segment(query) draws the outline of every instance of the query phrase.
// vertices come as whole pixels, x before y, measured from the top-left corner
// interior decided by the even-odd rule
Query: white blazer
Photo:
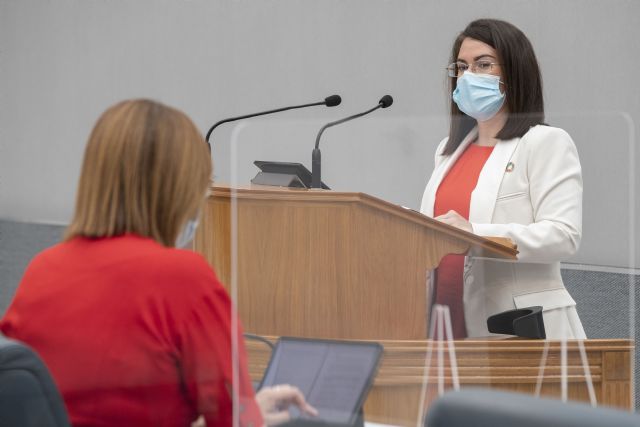
[[[560,273],[560,261],[574,254],[579,246],[582,230],[582,183],[581,168],[576,148],[570,136],[562,129],[540,125],[530,129],[523,137],[498,142],[480,173],[477,185],[471,195],[469,217],[474,233],[483,236],[508,237],[518,245],[518,261],[498,261],[467,254],[463,276],[464,284],[464,306],[467,331],[470,337],[490,335],[486,325],[486,317],[506,310],[538,305],[542,306],[547,338],[587,338],[575,308],[576,304],[564,286]],[[443,178],[477,134],[477,127],[467,135],[453,154],[446,156],[441,154],[448,138],[444,139],[436,149],[435,168],[424,192],[421,208],[423,214],[432,217],[436,192]]]

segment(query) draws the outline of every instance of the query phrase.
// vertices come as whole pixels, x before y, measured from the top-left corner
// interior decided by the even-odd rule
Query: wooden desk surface
[[[379,341],[384,347],[383,358],[372,389],[365,404],[365,416],[368,421],[399,425],[415,425],[419,406],[419,398],[423,382],[427,380],[427,406],[437,395],[437,342],[425,340],[409,341],[384,341]],[[460,387],[487,387],[531,394],[535,392],[544,345],[547,341],[510,338],[464,339],[454,342]],[[632,366],[634,346],[631,339],[597,339],[584,341],[590,371],[598,404],[628,409],[632,409]],[[569,341],[567,358],[568,394],[570,400],[589,401],[588,391],[576,341]],[[549,349],[541,394],[548,397],[561,397],[560,341],[549,341]],[[254,380],[260,379],[270,357],[270,351],[266,345],[253,341],[247,341],[250,374]],[[445,342],[444,351],[444,382],[446,390],[452,387],[451,369]],[[430,346],[433,352],[429,372],[425,375],[425,357]],[[266,337],[274,341],[276,337]]]

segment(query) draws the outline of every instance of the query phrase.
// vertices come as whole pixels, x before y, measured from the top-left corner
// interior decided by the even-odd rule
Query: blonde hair
[[[166,246],[173,246],[181,228],[187,220],[194,217],[202,206],[210,180],[212,168],[210,153],[203,138],[191,120],[182,112],[154,101],[141,99],[124,101],[111,107],[102,114],[91,133],[86,148],[77,192],[74,216],[65,233],[65,240],[80,236],[92,238],[116,236],[129,233],[151,238]]]

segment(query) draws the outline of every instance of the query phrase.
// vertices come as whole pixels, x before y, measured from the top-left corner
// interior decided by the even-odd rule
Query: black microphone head
[[[393,104],[393,100],[392,96],[388,95],[385,95],[380,99],[379,104],[380,104],[382,108],[386,108],[392,105]]]
[[[341,102],[341,97],[338,95],[332,95],[326,98],[325,99],[325,104],[327,107],[331,107],[339,105]]]

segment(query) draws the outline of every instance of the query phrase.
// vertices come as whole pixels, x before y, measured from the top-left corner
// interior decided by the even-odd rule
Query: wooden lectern
[[[237,279],[237,302],[240,316],[246,330],[255,334],[345,339],[383,339],[414,340],[427,338],[427,314],[429,310],[429,273],[447,253],[463,253],[470,249],[497,258],[516,259],[516,248],[468,233],[417,213],[364,194],[265,187],[242,188],[214,187],[200,224],[195,246],[215,268],[222,282],[229,286]],[[232,275],[232,262],[238,275]]]
[[[196,238],[195,249],[204,255],[229,290],[237,289],[236,304],[246,332],[272,337],[289,336],[341,339],[376,340],[384,345],[382,366],[365,407],[367,420],[393,424],[415,424],[426,352],[430,342],[426,340],[430,297],[429,274],[446,254],[472,251],[474,255],[514,260],[518,251],[508,240],[483,238],[441,223],[418,213],[361,193],[262,187],[232,188],[215,185],[211,190]],[[455,342],[461,383],[533,392],[544,341],[503,340],[485,339]],[[630,408],[632,384],[630,374],[633,346],[629,340],[587,341],[587,352],[600,403]],[[569,399],[588,400],[579,360],[570,357],[570,377]],[[559,357],[553,349],[541,394],[556,395],[559,383]],[[248,346],[251,375],[259,379],[268,359],[268,350],[251,342]],[[429,384],[434,384],[434,370],[429,370]]]

